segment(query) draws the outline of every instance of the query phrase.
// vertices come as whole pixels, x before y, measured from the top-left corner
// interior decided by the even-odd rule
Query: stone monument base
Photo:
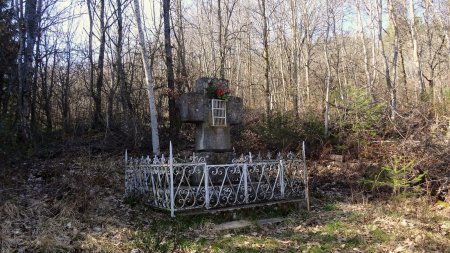
[[[233,157],[233,153],[231,152],[217,152],[205,151],[201,151],[199,152],[195,152],[195,156],[199,157],[203,157],[205,158],[205,162],[209,165],[229,164],[232,162]]]
[[[205,160],[206,164],[211,165],[219,165],[224,164],[222,165],[230,164],[232,161],[233,157],[233,153],[231,152],[212,152],[205,151],[201,152],[195,152],[195,156],[205,158]],[[221,173],[225,173],[225,168],[220,167],[216,170],[222,172],[217,175],[209,175],[210,177],[210,182],[214,185],[220,185],[222,182],[222,177],[223,177]],[[201,182],[203,175],[200,171],[199,173],[194,173],[191,178],[191,183],[194,185],[199,185]]]

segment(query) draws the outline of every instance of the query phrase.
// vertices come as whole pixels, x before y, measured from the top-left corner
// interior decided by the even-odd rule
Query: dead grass
[[[13,252],[25,250],[31,252],[131,252],[219,252],[450,252],[450,207],[426,195],[419,197],[400,197],[383,200],[370,198],[363,188],[350,190],[348,186],[355,186],[357,179],[369,175],[376,166],[363,162],[357,164],[351,161],[347,164],[318,163],[313,172],[312,182],[317,186],[314,191],[313,210],[309,213],[291,207],[245,210],[234,213],[237,217],[251,220],[282,216],[286,220],[281,224],[270,226],[259,226],[235,231],[213,232],[214,225],[234,219],[231,213],[171,218],[166,214],[156,212],[143,205],[130,206],[123,198],[123,170],[121,154],[93,155],[88,152],[47,160],[36,160],[23,164],[24,169],[16,168],[7,171],[20,170],[20,176],[2,175],[3,179],[14,180],[6,184],[20,190],[3,195],[0,204],[0,252]],[[420,167],[427,168],[433,171],[429,179],[435,180],[449,161],[445,154],[449,149],[435,147],[424,153],[427,157],[417,160]],[[427,147],[404,144],[418,154]],[[392,143],[392,152],[399,152]]]

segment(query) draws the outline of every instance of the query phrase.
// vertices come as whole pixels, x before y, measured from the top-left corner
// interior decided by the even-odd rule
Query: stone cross
[[[197,80],[194,92],[185,93],[180,98],[180,110],[181,122],[196,123],[195,148],[195,152],[201,152],[222,153],[231,151],[230,126],[241,123],[243,108],[243,101],[240,97],[229,96],[226,101],[213,101],[208,95],[207,88],[213,85],[221,85],[222,89],[227,89],[229,85],[227,80],[222,79],[202,77]],[[214,109],[218,106],[223,108]],[[219,122],[221,123],[218,125],[214,123]],[[221,118],[220,120],[216,118]]]

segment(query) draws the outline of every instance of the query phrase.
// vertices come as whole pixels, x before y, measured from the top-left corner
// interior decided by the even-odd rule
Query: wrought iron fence
[[[147,158],[128,158],[125,153],[125,188],[127,196],[140,196],[154,207],[171,211],[172,217],[176,211],[186,211],[196,209],[217,209],[242,206],[250,204],[270,203],[284,200],[305,199],[309,207],[307,169],[304,162],[304,151],[302,159],[296,159],[293,154],[289,154],[285,157],[279,155],[274,159],[262,159],[261,156],[254,157],[250,154],[233,160],[232,164],[214,165],[206,164],[205,159],[194,156],[188,162],[173,158],[171,147],[169,159],[163,157]]]

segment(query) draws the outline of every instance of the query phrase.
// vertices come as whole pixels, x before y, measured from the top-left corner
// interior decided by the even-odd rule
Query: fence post
[[[170,173],[170,201],[171,217],[175,217],[174,211],[175,213],[174,206],[174,189],[173,170],[173,159],[172,146],[172,142],[170,141],[169,151],[170,153],[169,159]]]
[[[309,210],[310,212],[310,207],[309,192],[308,179],[308,175],[306,163],[305,145],[305,143],[303,140],[302,145],[302,156],[304,168],[304,176],[305,194],[305,198],[308,212]]]
[[[247,203],[248,203],[248,197],[249,199],[248,192],[248,187],[247,183],[248,184],[247,180],[248,174],[248,170],[247,163],[244,163],[243,169],[244,185],[244,202]]]
[[[204,175],[204,179],[205,195],[205,205],[206,209],[209,209],[210,207],[210,197],[208,184],[209,182],[209,172],[208,167],[205,163],[204,165],[204,169],[203,171]]]

